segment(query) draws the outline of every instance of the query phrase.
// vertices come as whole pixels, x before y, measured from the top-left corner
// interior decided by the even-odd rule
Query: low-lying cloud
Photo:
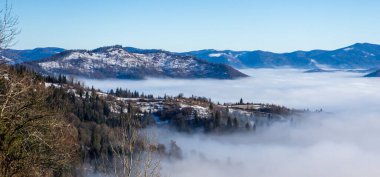
[[[170,80],[151,79],[143,81],[100,81],[86,80],[87,84],[99,87],[105,90],[117,87],[124,87],[158,95],[183,93],[189,95],[205,96],[221,102],[227,102],[236,101],[242,98],[247,101],[281,104],[292,108],[322,108],[327,112],[319,114],[313,114],[295,122],[289,123],[276,123],[269,127],[263,128],[253,134],[248,133],[225,136],[215,136],[198,134],[194,135],[188,135],[171,132],[167,130],[156,130],[162,141],[175,140],[182,150],[184,159],[175,161],[163,161],[162,176],[191,177],[197,176],[208,177],[229,177],[233,176],[246,177],[324,177],[328,176],[337,177],[355,177],[359,176],[372,177],[380,177],[380,170],[378,166],[380,162],[380,105],[380,79],[372,78],[362,78],[360,73],[339,72],[335,73],[303,73],[299,70],[287,69],[276,70],[266,69],[259,70],[243,70],[254,77],[245,79],[228,81],[212,80]]]
[[[163,161],[163,174],[170,176],[191,177],[195,176],[212,177],[228,177],[232,176],[247,177],[253,176],[258,177],[320,177],[324,176],[343,177],[355,177],[359,176],[372,177],[378,177],[380,173],[378,166],[380,162],[380,137],[380,121],[377,114],[321,114],[308,117],[297,123],[281,123],[275,124],[254,134],[238,134],[227,136],[191,135],[176,134],[172,132],[164,133],[159,131],[161,137],[175,140],[182,149],[184,154],[184,159],[177,161]]]
[[[170,79],[149,79],[141,81],[121,80],[84,80],[87,85],[92,85],[105,91],[119,87],[135,90],[149,94],[159,95],[163,96],[164,94],[173,95],[177,95],[182,92],[187,96],[195,95],[208,97],[215,101],[224,102],[238,102],[242,97],[245,101],[252,102],[274,103],[300,109],[305,108],[317,109],[322,108],[330,110],[340,109],[349,106],[352,108],[363,105],[368,106],[380,99],[379,88],[380,79],[376,78],[362,78],[363,73],[342,72],[328,73],[303,73],[303,71],[295,69],[249,69],[241,71],[252,77],[235,80],[218,80],[206,79],[192,80]],[[339,106],[343,103],[346,106]],[[377,106],[373,107],[377,109]]]

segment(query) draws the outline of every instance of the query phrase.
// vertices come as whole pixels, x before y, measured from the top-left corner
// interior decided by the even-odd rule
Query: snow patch
[[[210,56],[208,57],[221,57],[221,56],[226,54],[222,53],[213,53],[208,55]]]
[[[355,48],[349,47],[347,48],[342,49],[345,51],[350,51],[354,49]]]
[[[10,64],[14,64],[14,61],[11,59],[4,56],[2,56],[1,55],[0,60],[4,60],[5,62]]]
[[[318,63],[315,59],[310,59],[310,62],[316,66],[317,67],[324,70],[328,70],[332,69],[330,66]]]
[[[198,105],[194,105],[180,104],[181,109],[184,108],[189,107],[193,109],[194,109],[194,110],[199,118],[208,118],[209,114],[210,114],[208,108],[203,107]]]

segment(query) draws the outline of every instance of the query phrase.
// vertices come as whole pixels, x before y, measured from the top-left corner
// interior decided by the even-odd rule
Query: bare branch
[[[4,8],[0,10],[0,48],[3,49],[7,48],[14,45],[15,44],[14,40],[16,36],[20,33],[20,31],[17,26],[19,22],[18,17],[13,15],[13,8],[11,4],[9,4],[8,0],[6,0],[5,3]]]

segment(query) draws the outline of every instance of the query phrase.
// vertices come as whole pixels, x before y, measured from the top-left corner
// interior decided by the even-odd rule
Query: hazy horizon
[[[172,51],[161,48],[143,48],[136,46],[128,46],[120,44],[116,44],[112,45],[107,45],[99,46],[95,48],[86,48],[68,49],[57,46],[40,46],[32,48],[18,49],[10,47],[10,49],[19,50],[31,50],[39,48],[60,48],[66,50],[92,50],[103,47],[113,46],[120,45],[123,47],[131,47],[133,48],[151,50],[149,49],[158,50],[162,50],[172,52],[177,52],[179,53],[184,52],[188,52],[204,50],[209,50],[224,51],[228,51],[228,50],[240,52],[246,51],[250,52],[251,51],[265,51],[265,50],[258,49],[252,50],[239,50],[223,49],[205,48],[206,49],[193,50],[179,51],[181,52],[176,51]],[[379,44],[375,43],[361,42],[363,43],[357,42],[355,43],[353,43],[346,46],[342,46],[337,48],[330,49],[326,49],[318,48],[307,50],[296,50],[284,52],[282,52],[266,51],[266,52],[278,53],[280,54],[284,53],[288,53],[300,51],[304,51],[307,52],[315,50],[319,50],[332,51],[345,48],[356,44],[369,44],[380,45],[380,42]]]

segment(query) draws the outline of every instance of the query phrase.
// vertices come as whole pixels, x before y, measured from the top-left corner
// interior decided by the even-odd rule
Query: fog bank
[[[228,136],[190,135],[179,134],[162,130],[158,130],[160,136],[166,141],[173,138],[182,149],[184,159],[177,161],[163,161],[163,174],[168,176],[191,177],[195,176],[214,177],[227,177],[234,176],[247,177],[251,176],[260,177],[319,177],[323,176],[344,177],[355,177],[359,176],[372,177],[378,177],[380,173],[378,166],[380,162],[380,137],[380,125],[379,112],[367,114],[323,114],[311,116],[300,122],[294,123],[279,123],[254,134],[237,134]]]
[[[300,70],[288,69],[275,70],[271,69],[260,69],[258,70],[242,70],[253,77],[237,80],[196,80],[152,79],[141,81],[103,81],[87,80],[86,83],[105,90],[117,87],[123,87],[148,93],[158,95],[183,93],[188,96],[192,94],[210,97],[216,101],[225,102],[238,101],[241,97],[246,101],[273,103],[295,108],[322,108],[327,112],[308,116],[300,121],[291,123],[278,123],[254,133],[238,134],[228,136],[192,135],[180,134],[166,130],[156,130],[162,142],[168,142],[173,139],[182,148],[184,159],[176,161],[163,161],[162,176],[189,177],[199,176],[206,177],[229,177],[233,176],[246,177],[324,177],[328,176],[337,177],[376,177],[380,176],[380,170],[378,166],[380,162],[380,78],[363,78],[361,73],[338,72],[334,73],[304,73]]]
[[[208,97],[217,102],[236,102],[242,98],[246,101],[251,102],[273,103],[301,109],[306,108],[317,109],[322,108],[330,111],[334,111],[341,108],[340,103],[348,103],[349,108],[354,108],[361,105],[374,106],[369,104],[380,99],[380,94],[375,94],[379,89],[378,85],[380,79],[376,78],[362,78],[363,73],[342,72],[328,73],[305,73],[301,70],[293,69],[248,69],[246,70],[240,70],[252,77],[235,80],[221,80],[203,79],[193,80],[171,79],[149,79],[140,81],[122,80],[95,80],[83,79],[87,86],[92,85],[105,91],[119,87],[135,90],[149,94],[159,95],[163,96],[164,94],[173,95],[177,95],[182,92],[187,96],[195,95]],[[358,97],[366,98],[356,103]]]

